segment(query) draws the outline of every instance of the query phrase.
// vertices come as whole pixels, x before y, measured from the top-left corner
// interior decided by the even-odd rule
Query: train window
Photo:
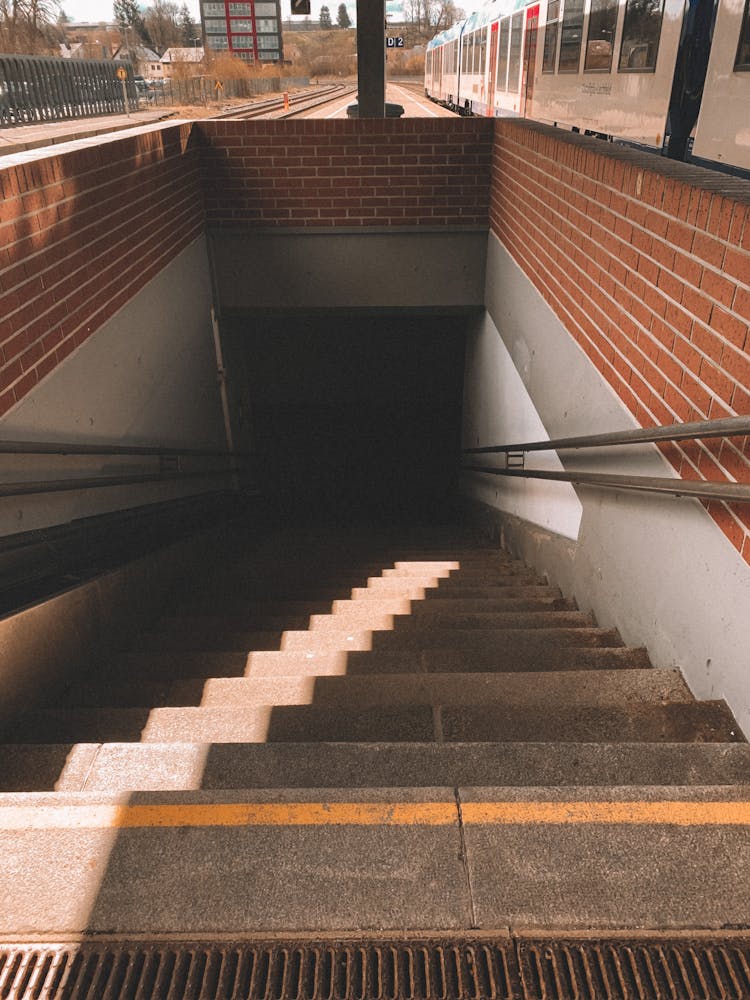
[[[520,85],[521,57],[522,48],[524,11],[520,11],[511,17],[510,48],[508,70],[508,91],[512,93],[518,93]]]
[[[592,0],[590,14],[587,40],[585,52],[584,67],[585,71],[611,71],[614,46],[614,39],[617,19],[618,5],[617,0]]]
[[[734,67],[735,71],[750,71],[750,0],[746,0],[744,13],[738,48],[737,55]]]
[[[663,0],[626,0],[622,40],[618,68],[620,72],[651,72],[655,71],[663,13]]]
[[[558,71],[575,73],[579,71],[583,26],[583,0],[565,0],[563,14]]]
[[[546,73],[554,73],[555,67],[557,49],[559,6],[559,0],[549,0],[547,11],[547,20],[545,28],[542,71]]]
[[[508,52],[510,33],[510,18],[506,17],[500,22],[498,49],[498,63],[497,86],[497,91],[507,91]]]

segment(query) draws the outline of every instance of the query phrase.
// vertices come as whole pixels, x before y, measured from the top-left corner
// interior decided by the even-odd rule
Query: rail
[[[237,463],[250,459],[250,452],[231,452],[225,449],[168,448],[161,446],[146,446],[50,442],[0,441],[0,455],[38,456],[43,455],[72,456],[154,457],[159,459],[159,472],[142,472],[109,476],[68,477],[55,480],[0,482],[0,498],[86,489],[203,478],[213,478],[224,475],[237,476]],[[208,458],[227,459],[229,464],[222,468],[184,470],[179,466],[182,458]]]
[[[507,458],[505,468],[470,464],[463,464],[462,470],[501,476],[527,478],[567,482],[579,485],[622,490],[630,490],[709,500],[750,503],[750,484],[601,473],[568,471],[562,472],[525,468],[525,455],[530,452],[554,450],[558,451],[687,440],[698,440],[731,437],[742,437],[750,435],[750,417],[734,417],[717,420],[701,421],[625,431],[504,445],[496,445],[465,449],[463,455],[504,454]]]

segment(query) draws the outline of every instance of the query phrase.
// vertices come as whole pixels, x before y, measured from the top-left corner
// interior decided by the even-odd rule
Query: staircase
[[[152,630],[136,636],[130,649],[47,705],[13,722],[0,749],[0,930],[3,935],[237,935],[264,932],[539,930],[725,928],[750,922],[748,806],[750,750],[724,702],[696,702],[677,670],[652,668],[644,649],[630,648],[533,571],[467,530],[427,528],[405,531],[274,532],[261,541],[238,534],[235,564],[200,567]]]

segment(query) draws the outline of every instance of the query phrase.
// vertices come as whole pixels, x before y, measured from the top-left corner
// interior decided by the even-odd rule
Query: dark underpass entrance
[[[247,412],[259,483],[264,495],[282,508],[317,517],[343,519],[441,516],[449,507],[454,492],[459,457],[466,315],[337,310],[329,312],[246,314],[223,319],[223,333],[235,371],[235,388],[241,387],[241,408]]]

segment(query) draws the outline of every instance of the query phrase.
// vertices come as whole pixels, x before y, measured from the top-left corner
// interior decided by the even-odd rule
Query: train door
[[[689,0],[684,16],[669,106],[667,129],[668,136],[667,156],[682,160],[687,159],[690,136],[697,122],[707,72],[717,5],[718,0]]]
[[[531,111],[531,103],[533,99],[534,80],[540,7],[539,3],[527,8],[525,24],[525,35],[523,69],[521,102],[520,107],[521,116],[526,118]]]
[[[497,71],[498,37],[498,32],[499,22],[495,21],[491,26],[490,37],[489,70],[488,78],[489,83],[487,99],[488,115],[493,117],[495,113],[495,95]]]

